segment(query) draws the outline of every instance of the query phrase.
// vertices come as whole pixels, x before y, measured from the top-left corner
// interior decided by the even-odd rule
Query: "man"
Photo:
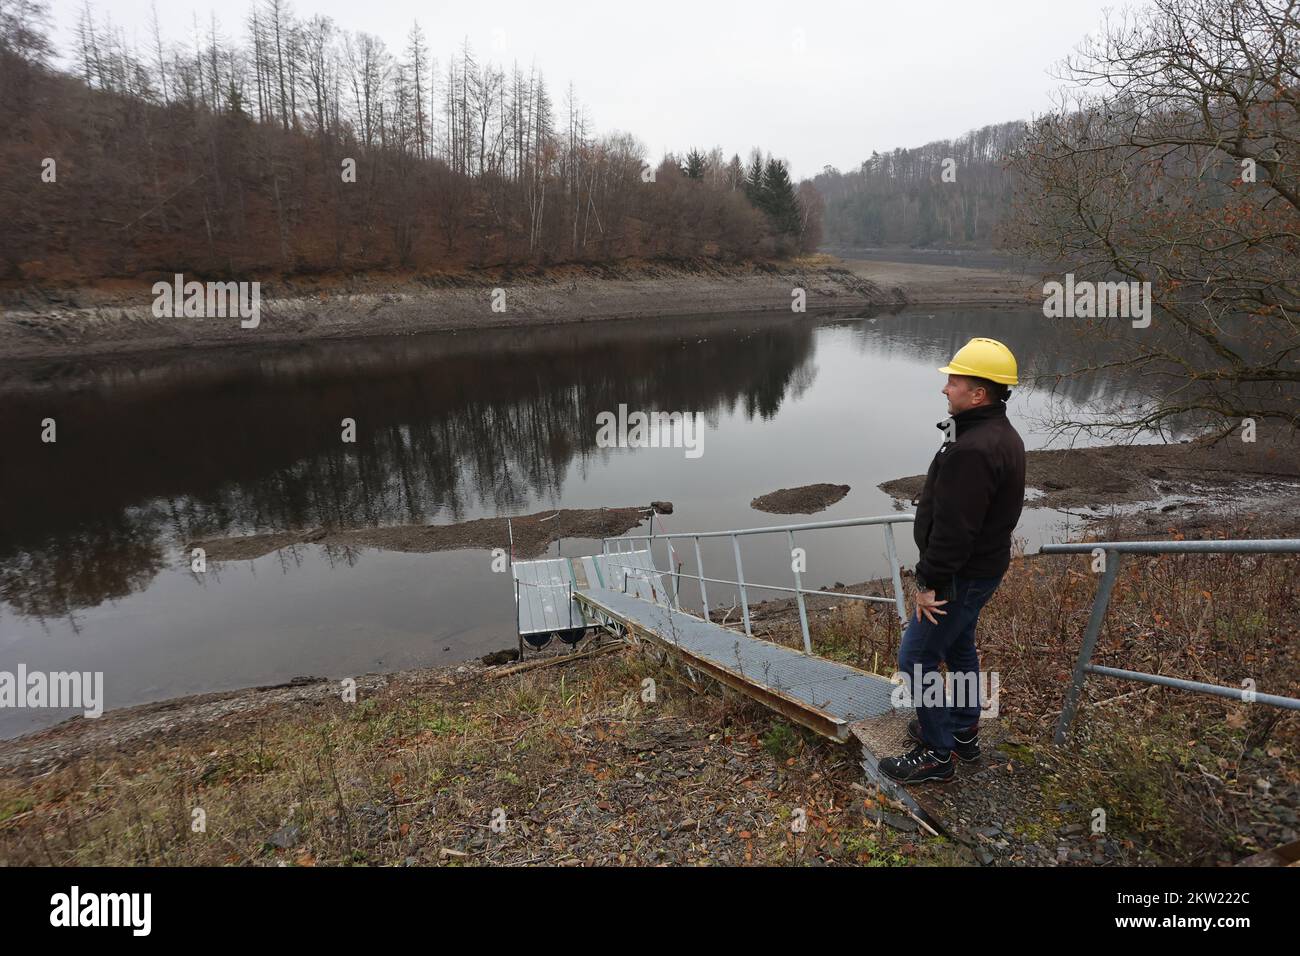
[[[916,511],[914,534],[920,554],[915,573],[917,593],[914,619],[909,622],[901,642],[898,667],[907,680],[918,716],[909,723],[908,736],[916,745],[909,753],[880,761],[881,771],[904,784],[952,779],[955,759],[977,761],[980,755],[978,737],[980,701],[964,691],[979,687],[979,664],[975,641],[976,624],[980,611],[996,589],[1010,562],[1011,540],[1024,500],[1025,456],[1023,442],[1006,415],[1009,386],[1018,384],[1016,359],[1006,346],[992,339],[975,338],[957,352],[948,366],[938,369],[949,376],[943,390],[952,419],[938,424],[946,438],[929,468]],[[967,699],[936,704],[934,692],[941,662],[945,662],[955,690]]]

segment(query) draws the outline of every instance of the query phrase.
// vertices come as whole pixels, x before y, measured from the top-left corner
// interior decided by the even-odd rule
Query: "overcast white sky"
[[[817,173],[825,163],[852,169],[872,152],[952,137],[979,126],[1028,116],[1047,109],[1054,82],[1046,70],[1100,24],[1104,9],[1118,7],[1116,0],[917,0],[686,2],[679,0],[463,0],[455,3],[406,0],[293,0],[292,9],[299,18],[322,12],[343,28],[377,33],[395,54],[401,54],[412,22],[418,19],[441,65],[466,36],[477,53],[499,63],[536,64],[545,74],[558,109],[571,80],[597,131],[627,130],[647,145],[651,157],[696,146],[746,154],[755,144],[789,159],[796,179]],[[249,0],[158,0],[163,37],[189,42],[196,15],[205,30],[213,10],[224,33],[244,41]],[[100,21],[107,15],[144,49],[150,44],[151,0],[100,0],[91,4]],[[61,52],[71,51],[73,28],[85,0],[52,0],[50,7]]]

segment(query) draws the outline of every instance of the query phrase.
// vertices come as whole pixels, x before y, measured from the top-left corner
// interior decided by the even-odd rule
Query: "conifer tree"
[[[773,157],[768,159],[764,172],[762,208],[768,217],[774,232],[780,235],[797,235],[800,227],[800,212],[799,203],[784,162]]]
[[[704,176],[706,163],[705,156],[696,149],[692,148],[686,158],[686,162],[683,168],[683,174],[690,179],[699,181],[703,180]]]
[[[760,209],[764,209],[764,168],[761,150],[756,148],[751,155],[751,164],[746,174],[744,187],[746,196],[750,202]]]

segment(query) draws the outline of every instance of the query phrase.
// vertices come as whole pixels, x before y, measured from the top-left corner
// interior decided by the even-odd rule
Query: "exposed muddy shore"
[[[1271,536],[1290,536],[1300,533],[1300,437],[1279,427],[1258,431],[1256,442],[1244,442],[1234,436],[1214,444],[1204,440],[1162,445],[1149,444],[1035,451],[1027,453],[1026,507],[1055,509],[1082,516],[1091,522],[1110,521],[1116,531],[1136,536],[1156,534],[1174,521],[1190,530],[1220,524],[1226,515],[1267,514]],[[884,482],[878,487],[902,502],[914,501],[920,493],[925,475],[915,475]]]
[[[179,348],[245,347],[319,340],[486,328],[510,328],[606,320],[753,311],[789,312],[794,289],[805,289],[807,310],[897,308],[912,305],[1015,305],[1029,301],[1020,277],[994,271],[945,266],[842,261],[826,255],[783,263],[644,262],[518,270],[498,269],[458,275],[370,274],[339,277],[303,277],[262,283],[258,327],[242,329],[238,318],[155,318],[151,284],[171,276],[105,281],[93,286],[64,289],[0,288],[0,361],[140,353]]]
[[[208,561],[251,560],[280,549],[301,544],[315,544],[327,547],[366,548],[419,553],[472,548],[492,549],[512,547],[515,558],[531,558],[544,553],[551,544],[562,538],[598,538],[618,536],[634,528],[648,516],[648,508],[623,507],[590,509],[563,509],[513,517],[508,527],[506,518],[485,518],[444,525],[406,525],[353,529],[316,529],[200,539],[190,542],[187,548],[202,548]]]
[[[848,485],[821,483],[791,488],[785,488],[754,498],[750,506],[756,510],[774,514],[813,514],[824,510],[844,498],[851,489]]]

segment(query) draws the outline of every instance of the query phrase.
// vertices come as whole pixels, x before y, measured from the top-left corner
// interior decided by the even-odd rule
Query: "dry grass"
[[[925,844],[864,819],[860,772],[851,752],[791,729],[754,705],[705,687],[702,694],[652,660],[631,649],[600,658],[493,680],[479,674],[396,679],[377,695],[353,705],[333,701],[245,726],[221,729],[172,747],[161,741],[128,754],[100,754],[34,779],[0,779],[0,859],[13,864],[168,865],[365,864],[790,864],[813,860],[878,865],[947,860],[952,850],[942,842]],[[642,701],[646,677],[655,680],[655,701]],[[498,807],[506,815],[504,833],[491,827]],[[791,828],[799,809],[808,826],[802,833]],[[196,808],[206,813],[204,831],[194,828]]]
[[[1063,799],[1107,809],[1109,826],[1165,861],[1222,861],[1264,848],[1252,829],[1262,806],[1258,779],[1270,782],[1266,790],[1289,790],[1291,802],[1300,783],[1300,724],[1293,711],[1096,676],[1090,678],[1066,748],[1070,758],[1046,784],[1044,804]],[[1236,687],[1249,678],[1260,693],[1300,697],[1300,592],[1296,585],[1300,556],[1166,555],[1123,559],[1094,663]],[[1031,750],[1048,746],[1068,687],[1098,581],[1088,555],[1017,557],[979,623],[981,668],[1000,674],[1000,713]],[[845,601],[812,617],[813,647],[819,653],[886,676],[896,671],[899,634],[890,612]],[[775,637],[794,646],[798,633],[787,623]],[[1249,537],[1249,529],[1235,529],[1222,537]]]

